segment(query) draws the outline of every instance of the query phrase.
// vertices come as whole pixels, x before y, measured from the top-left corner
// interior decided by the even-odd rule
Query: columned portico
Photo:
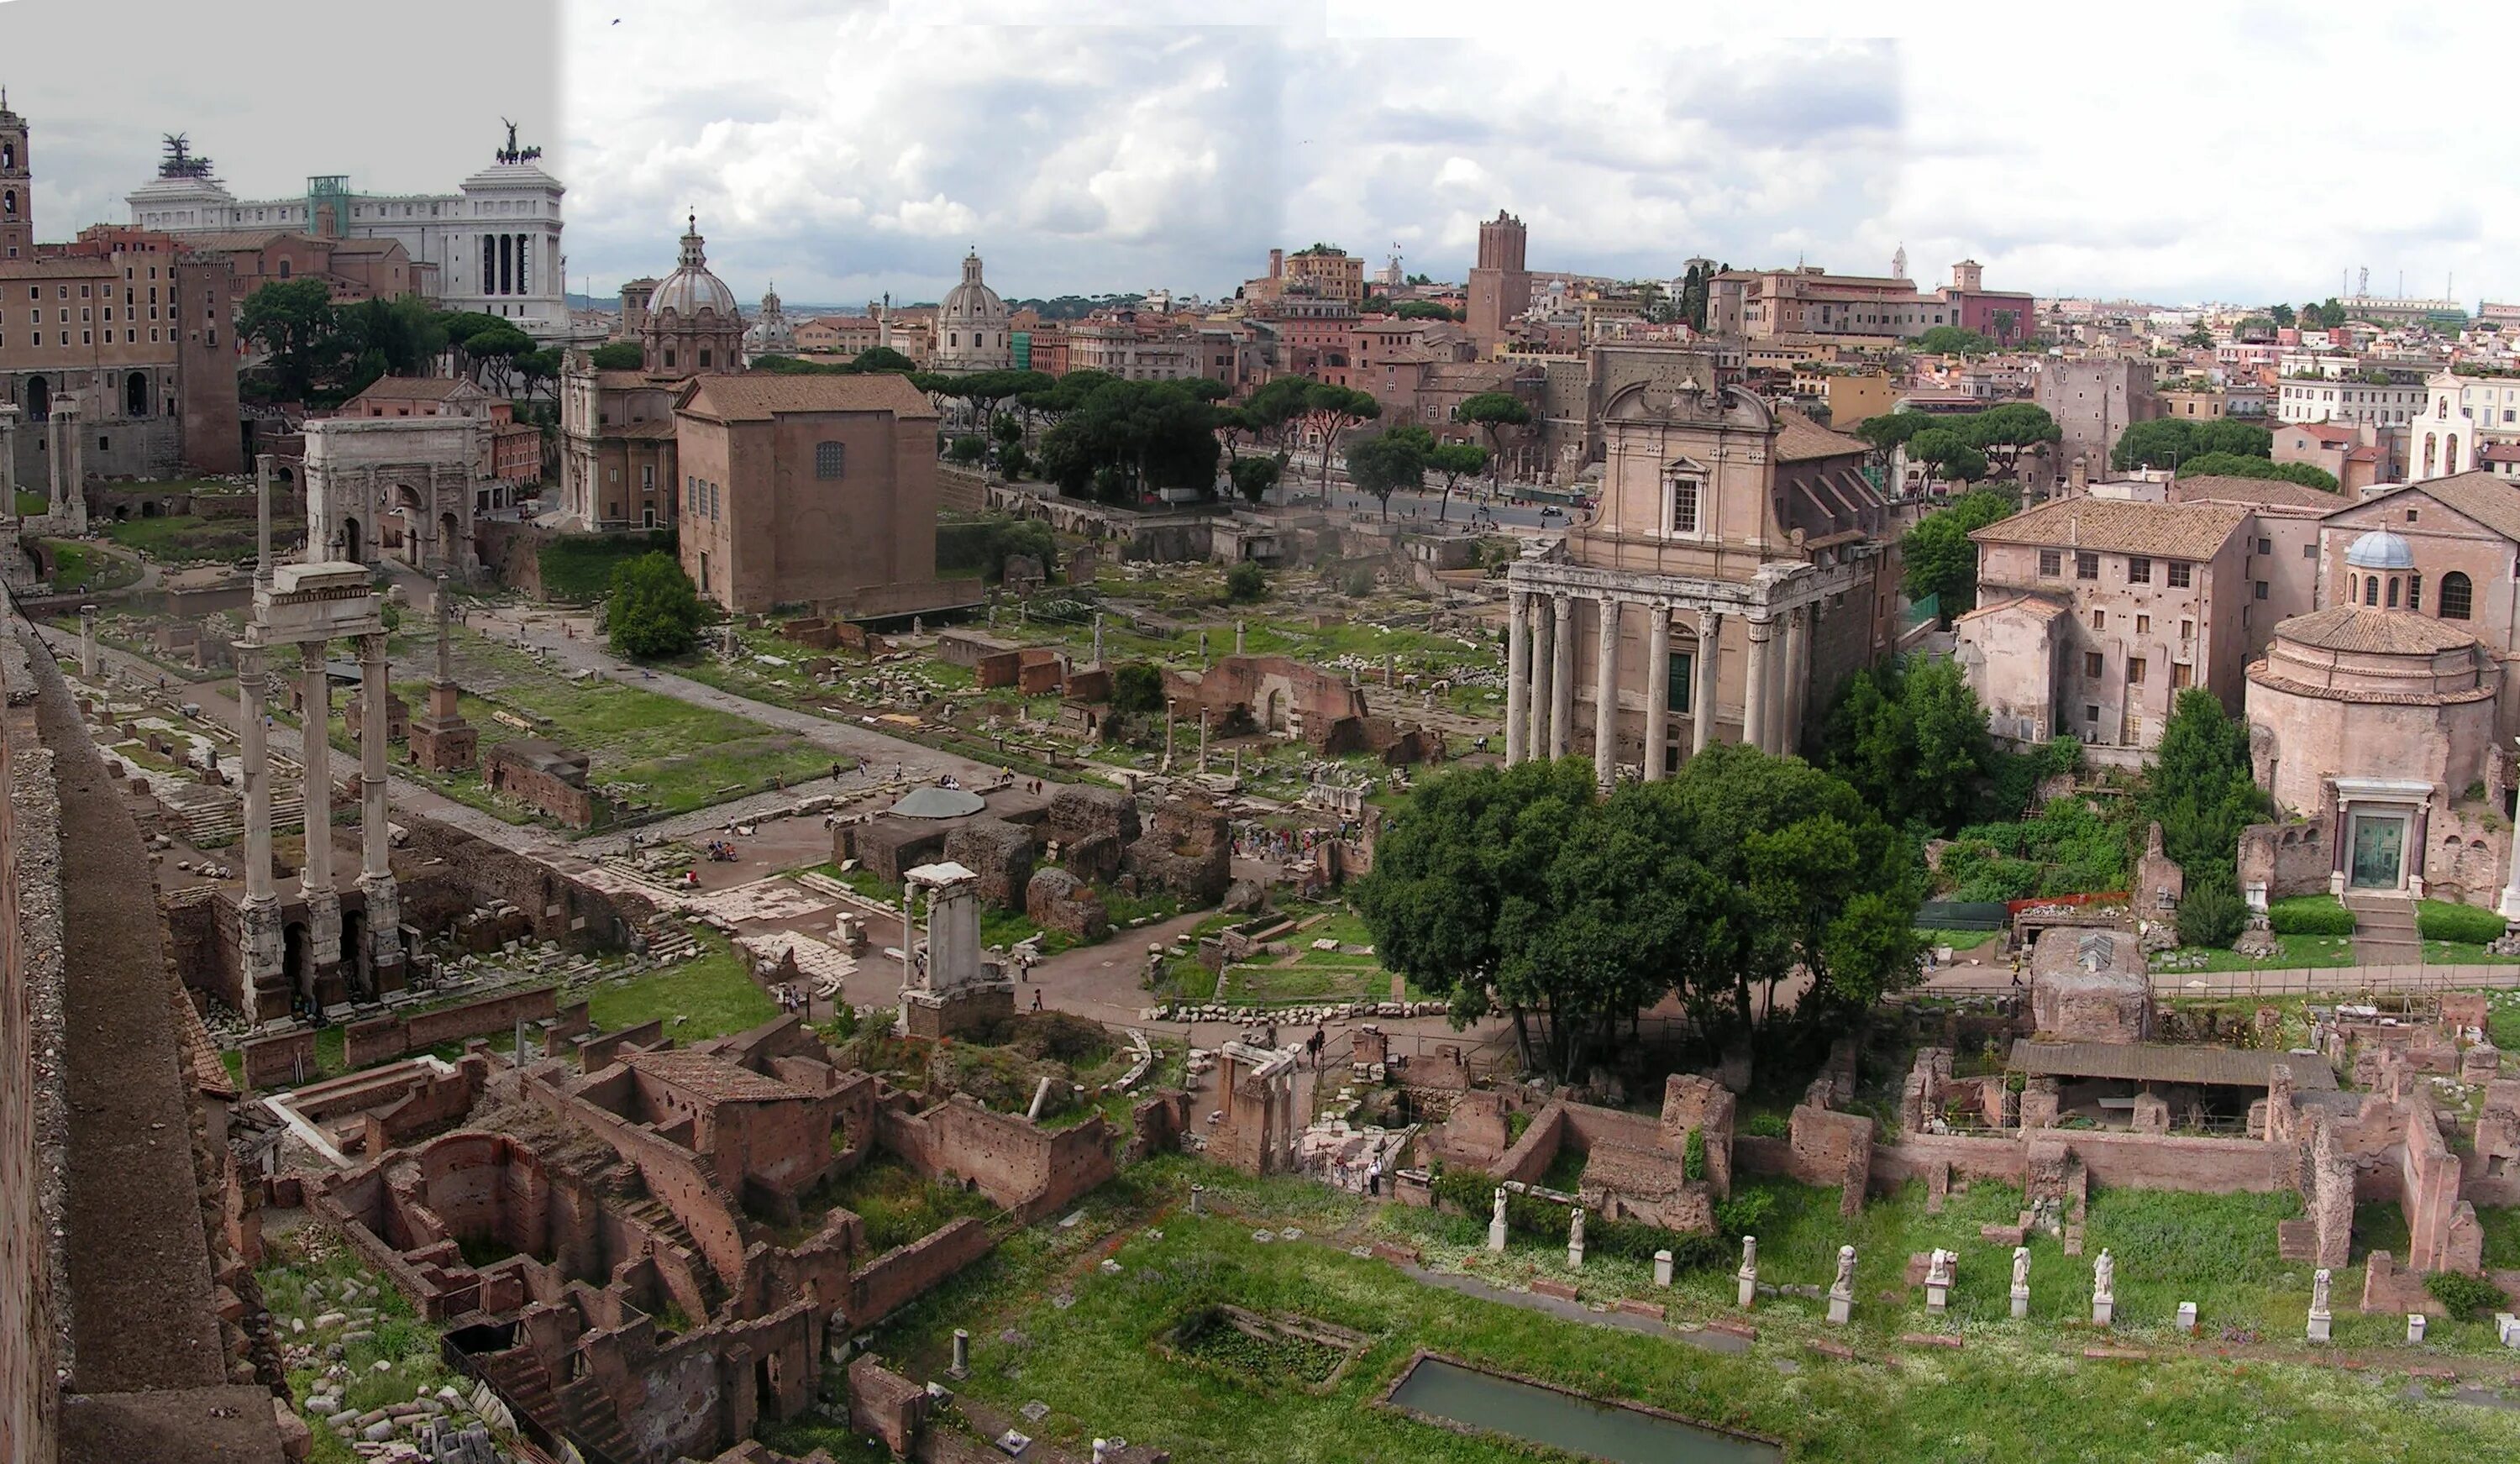
[[[1642,761],[1644,780],[1659,780],[1665,776],[1668,736],[1668,703],[1670,695],[1670,662],[1669,634],[1671,610],[1666,602],[1656,601],[1646,604],[1646,644],[1647,695],[1644,719],[1644,743]]]
[[[1571,745],[1574,695],[1575,641],[1571,595],[1560,593],[1552,598],[1554,644],[1552,660],[1548,756],[1552,760],[1566,757]]]
[[[2341,777],[2332,778],[2336,808],[2329,893],[2341,897],[2356,891],[2423,897],[2425,890],[2423,865],[2430,807],[2436,792],[2433,783],[2414,779]]]
[[[1598,620],[1595,687],[1595,756],[1597,783],[1604,789],[1614,784],[1616,776],[1617,668],[1622,601],[1606,597],[1596,601]]]

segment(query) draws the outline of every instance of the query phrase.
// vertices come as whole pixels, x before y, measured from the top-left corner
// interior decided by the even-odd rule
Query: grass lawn
[[[704,953],[694,959],[662,970],[602,981],[588,994],[591,1019],[605,1032],[615,1032],[658,1017],[666,1020],[666,1034],[682,1044],[757,1026],[780,1015],[778,1004],[745,969],[743,956],[714,932],[695,930]]]
[[[993,1203],[980,1193],[921,1176],[894,1158],[879,1157],[827,1182],[800,1198],[807,1221],[783,1237],[783,1243],[794,1244],[815,1232],[832,1208],[844,1208],[861,1216],[868,1252],[876,1255],[928,1235],[955,1219],[967,1216],[986,1220],[998,1213]]]
[[[1390,974],[1378,965],[1358,962],[1351,956],[1342,964],[1313,964],[1309,957],[1329,953],[1311,953],[1291,966],[1238,964],[1228,966],[1223,985],[1224,1000],[1254,1003],[1368,999],[1387,999],[1390,992]]]
[[[2002,932],[1987,930],[1961,930],[1919,927],[1915,933],[1929,947],[1946,946],[1957,952],[1972,950],[1995,939]]]
[[[68,541],[48,541],[53,555],[55,566],[53,581],[57,591],[63,593],[111,591],[132,584],[142,576],[142,565],[129,557],[102,553],[91,547]]]
[[[2493,953],[2482,945],[2425,939],[2422,943],[2425,962],[2429,964],[2520,964],[2520,954]]]
[[[2315,967],[2337,967],[2355,964],[2351,938],[2308,935],[2277,935],[2279,954],[2263,959],[2248,957],[2228,949],[2182,948],[2154,964],[2156,973],[2175,976],[2184,972],[2222,972]],[[2198,955],[2205,957],[2200,967],[2172,964]]]
[[[1823,1281],[1839,1239],[1872,1243],[1860,1275],[1858,1326],[1830,1333],[1877,1353],[1889,1308],[1871,1300],[1932,1236],[1962,1243],[1965,1354],[1907,1351],[1896,1367],[1829,1362],[1801,1351],[1809,1304],[1782,1302],[1761,1314],[1762,1340],[1744,1356],[1700,1350],[1665,1337],[1586,1324],[1438,1289],[1321,1238],[1357,1220],[1352,1202],[1247,1181],[1169,1157],[1135,1169],[1089,1202],[1086,1226],[1118,1231],[1122,1244],[1036,1226],[878,1328],[878,1351],[921,1376],[942,1369],[953,1326],[971,1331],[973,1373],[962,1389],[1007,1411],[1038,1398],[1053,1411],[1026,1431],[1067,1446],[1117,1434],[1207,1464],[1531,1460],[1535,1451],[1507,1442],[1456,1435],[1372,1406],[1418,1349],[1784,1440],[1795,1460],[2002,1461],[2316,1457],[2327,1464],[2463,1454],[2500,1456],[2520,1445],[2520,1417],[2403,1396],[2406,1379],[2182,1353],[2138,1365],[2085,1361],[2049,1328],[1994,1321],[2006,1274],[1973,1230],[1997,1194],[1955,1196],[1951,1213],[1921,1226],[1921,1200],[1894,1203],[1883,1220],[1837,1221],[1833,1193],[1775,1229],[1786,1255],[1762,1263],[1780,1279]],[[1284,1383],[1236,1380],[1160,1355],[1151,1345],[1187,1315],[1219,1302],[1312,1318],[1366,1333],[1371,1345],[1335,1386],[1318,1397]],[[2182,1287],[2203,1300],[2222,1271],[2235,1283],[2275,1269],[2268,1201],[2189,1216],[2203,1224],[2162,1257],[2144,1203],[2094,1204],[2094,1223],[2121,1242],[2120,1306],[2148,1309]],[[2034,1277],[2041,1313],[2056,1317],[2077,1304],[2078,1280],[2050,1246]],[[1192,1176],[1239,1216],[1192,1217],[1178,1202]],[[1254,1241],[1260,1220],[1302,1226],[1315,1239]],[[1484,1222],[1393,1209],[1376,1219],[1397,1223]],[[2235,1241],[2267,1258],[2235,1264],[2223,1247]],[[1108,1249],[1121,1270],[1104,1275],[1092,1264]],[[1730,1292],[1730,1274],[1715,1274],[1704,1289]],[[2285,1299],[2294,1331],[2301,1308]]]
[[[103,535],[114,543],[140,552],[162,563],[234,561],[249,557],[255,550],[256,520],[250,515],[207,519],[197,515],[169,515],[109,522],[98,525]],[[303,534],[303,518],[274,518],[275,545],[291,544]]]

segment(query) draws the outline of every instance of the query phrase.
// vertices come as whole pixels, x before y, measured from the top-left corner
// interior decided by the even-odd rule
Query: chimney
[[[1269,261],[1268,278],[1275,280],[1282,278],[1284,253],[1283,248],[1272,248],[1269,252]]]
[[[2073,496],[2080,496],[2088,490],[2088,458],[2077,455],[2071,466],[2069,479],[2069,493]]]

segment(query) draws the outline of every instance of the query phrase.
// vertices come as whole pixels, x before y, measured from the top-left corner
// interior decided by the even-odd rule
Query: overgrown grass
[[[630,977],[607,979],[589,992],[589,1016],[603,1031],[611,1032],[658,1018],[666,1022],[666,1035],[683,1043],[757,1026],[780,1015],[778,1005],[745,969],[745,957],[713,932],[695,931],[704,954],[678,965]]]
[[[359,1411],[410,1400],[421,1387],[470,1386],[443,1366],[438,1354],[435,1329],[415,1315],[406,1298],[362,1266],[343,1243],[317,1229],[268,1240],[266,1265],[257,1275],[261,1290],[283,1337],[333,1340],[351,1330],[372,1330],[374,1337],[347,1343],[342,1359],[349,1375],[339,1387],[346,1410]],[[374,1327],[314,1329],[315,1317],[338,1309],[346,1283],[379,1288],[379,1296],[358,1304],[376,1309]],[[309,1420],[314,1438],[313,1464],[354,1464],[361,1456],[318,1421]],[[319,1363],[292,1369],[289,1376],[294,1397],[301,1401],[327,1386]],[[295,1335],[289,1324],[293,1320],[307,1321],[310,1331]],[[321,1283],[321,1297],[307,1295],[309,1283]]]
[[[235,562],[251,557],[256,544],[256,521],[251,515],[206,518],[197,515],[168,515],[109,522],[98,526],[105,537],[118,545],[139,551],[158,562],[179,564],[211,561]],[[304,535],[303,518],[274,518],[274,545],[290,545]]]
[[[59,593],[107,592],[132,584],[142,576],[142,565],[127,556],[106,554],[91,547],[68,541],[49,541],[56,570],[51,580]]]
[[[565,535],[542,545],[538,552],[538,562],[546,599],[576,603],[592,602],[608,596],[613,571],[621,562],[653,552],[671,555],[676,552],[676,535],[668,529],[650,532]]]
[[[878,1348],[921,1375],[942,1366],[952,1327],[971,1330],[974,1372],[964,1390],[1003,1409],[1039,1397],[1053,1412],[1029,1432],[1065,1446],[1115,1434],[1215,1464],[1530,1460],[1535,1451],[1501,1441],[1455,1436],[1372,1405],[1418,1349],[1784,1440],[1795,1460],[2014,1461],[2315,1457],[2339,1464],[2520,1448],[2520,1420],[2490,1410],[2404,1398],[2404,1380],[2180,1353],[2141,1366],[2085,1362],[2039,1327],[1964,1322],[1970,1348],[1960,1355],[1908,1353],[1897,1368],[1828,1362],[1802,1354],[1790,1317],[1808,1309],[1781,1303],[1759,1318],[1768,1336],[1743,1356],[1700,1351],[1671,1338],[1586,1324],[1434,1288],[1319,1238],[1356,1212],[1312,1190],[1300,1211],[1275,1209],[1284,1191],[1172,1160],[1136,1168],[1089,1203],[1086,1228],[1135,1225],[1115,1209],[1172,1203],[1192,1175],[1240,1216],[1161,1215],[1162,1239],[1131,1232],[1113,1253],[1119,1274],[1097,1271],[1098,1237],[1036,1226],[884,1325]],[[1191,1313],[1221,1302],[1350,1327],[1372,1339],[1356,1366],[1320,1397],[1285,1383],[1233,1381],[1158,1353],[1150,1344]],[[1894,1204],[1890,1222],[1851,1227],[1873,1245],[1859,1275],[1859,1326],[1844,1339],[1876,1351],[1881,1335],[1860,1323],[1913,1249],[1967,1231],[1960,1279],[1978,1313],[2001,1304],[2006,1269],[1975,1236],[1978,1213],[2018,1199],[1986,1186],[1920,1227],[1921,1204]],[[1770,1235],[1762,1233],[1762,1265],[1782,1279],[1824,1281],[1848,1225],[1836,1220],[1834,1192],[1818,1192],[1805,1245],[1777,1235],[1796,1259],[1770,1261]],[[2119,1270],[2122,1307],[2152,1304],[2137,1277],[2139,1206],[2110,1218],[2128,1239]],[[2033,1282],[2049,1316],[2077,1306],[2076,1282],[2050,1249]],[[1301,1225],[1317,1239],[1254,1241],[1261,1223]],[[2183,1267],[2210,1268],[2216,1258],[2199,1244]],[[1393,1210],[1384,1216],[1429,1223],[1426,1212]],[[2251,1238],[2271,1256],[2272,1228]]]
[[[1915,933],[1928,947],[1945,946],[1957,952],[1973,950],[1994,940],[2001,932],[1989,930],[1966,930],[1919,927]]]
[[[832,1209],[846,1209],[860,1216],[868,1254],[878,1254],[926,1236],[962,1216],[986,1219],[998,1213],[984,1195],[922,1176],[893,1158],[880,1157],[827,1182],[802,1198],[808,1223],[783,1235],[783,1243],[793,1245],[817,1229]]]

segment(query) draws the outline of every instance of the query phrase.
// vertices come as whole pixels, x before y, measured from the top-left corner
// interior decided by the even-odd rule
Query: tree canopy
[[[1416,491],[1423,486],[1424,473],[1436,445],[1430,429],[1413,423],[1395,426],[1352,446],[1347,455],[1348,473],[1355,486],[1378,499],[1383,518],[1388,518],[1388,499],[1398,490]]]
[[[1917,973],[1913,864],[1901,839],[1844,780],[1802,762],[1725,743],[1692,757],[1675,777],[1596,794],[1591,767],[1580,759],[1453,771],[1429,779],[1387,826],[1354,897],[1386,964],[1451,1000],[1457,1022],[1506,1008],[1536,1064],[1558,1075],[1582,1072],[1588,1055],[1642,1007],[1677,993],[1700,1030],[1716,1038],[1751,1025],[1761,997],[1800,969],[1815,977],[1801,1009],[1811,1017],[1843,1010],[1912,983]],[[1544,1011],[1550,1020],[1536,1039],[1529,1018]]]
[[[615,341],[599,345],[589,352],[590,364],[600,370],[640,370],[644,364],[644,351],[638,343],[630,341]]]
[[[2043,407],[2018,401],[1968,414],[1945,415],[1910,410],[1875,416],[1855,426],[1854,432],[1873,448],[1877,460],[1886,463],[1894,450],[1906,446],[1910,460],[1927,464],[1941,479],[1969,481],[2014,472],[2023,454],[2061,440],[2061,428]]]
[[[693,649],[708,612],[677,558],[658,551],[625,559],[614,568],[606,613],[609,644],[614,653],[636,660],[677,655]]]
[[[2272,803],[2254,778],[2246,723],[2228,716],[2217,696],[2203,688],[2191,688],[2179,693],[2146,772],[2141,807],[2146,817],[2162,823],[2164,852],[2183,868],[2189,891],[2207,883],[2229,889],[2236,881],[2235,860],[2238,839],[2245,826],[2272,817]]]
[[[1227,465],[1228,476],[1237,492],[1252,507],[1259,507],[1268,492],[1280,480],[1284,461],[1275,456],[1236,456]]]
[[[2288,481],[2327,492],[2336,492],[2339,485],[2335,475],[2311,464],[2301,463],[2275,464],[2267,459],[2225,452],[2210,452],[2180,460],[2177,469],[2178,477],[2218,475]]]
[[[2134,422],[2125,429],[2111,456],[2111,466],[2117,469],[2172,467],[2187,460],[2207,454],[2227,454],[2264,459],[2272,457],[2272,437],[2270,429],[2228,420],[2204,421],[2181,418]]]
[[[1969,534],[2013,513],[2019,505],[2012,495],[1994,489],[1978,489],[1959,495],[1947,507],[1924,515],[1902,539],[1903,588],[1912,601],[1938,595],[1942,613],[1947,619],[1974,607],[1977,578],[1978,549]]]
[[[1822,739],[1822,764],[1847,781],[1893,824],[1933,835],[1949,836],[1970,821],[1995,764],[1987,715],[1955,661],[1903,658],[1870,665],[1848,679],[1827,716]]]
[[[1488,466],[1491,455],[1488,449],[1473,443],[1441,442],[1427,456],[1427,469],[1443,474],[1442,498],[1439,504],[1439,522],[1448,516],[1449,501],[1459,480],[1465,476],[1474,477]]]
[[[1184,381],[1120,380],[1100,375],[1071,393],[1066,377],[1053,390],[1036,394],[1046,407],[1058,413],[1058,421],[1042,435],[1037,455],[1040,475],[1068,496],[1092,496],[1107,502],[1130,504],[1146,493],[1168,488],[1187,488],[1212,495],[1222,449],[1216,434],[1218,408]]]
[[[1921,353],[1939,355],[1988,355],[1999,349],[1999,342],[1980,333],[1954,326],[1938,326],[1926,330],[1915,338],[1914,348]]]
[[[1327,503],[1327,482],[1331,459],[1341,435],[1350,428],[1380,417],[1380,402],[1365,391],[1330,383],[1310,381],[1304,394],[1302,416],[1316,426],[1321,435],[1322,460],[1320,478],[1320,490]]]
[[[1502,439],[1505,431],[1526,427],[1533,420],[1530,409],[1517,396],[1506,391],[1488,391],[1467,396],[1455,408],[1455,421],[1478,427],[1489,442],[1491,479],[1501,475],[1504,457]]]

